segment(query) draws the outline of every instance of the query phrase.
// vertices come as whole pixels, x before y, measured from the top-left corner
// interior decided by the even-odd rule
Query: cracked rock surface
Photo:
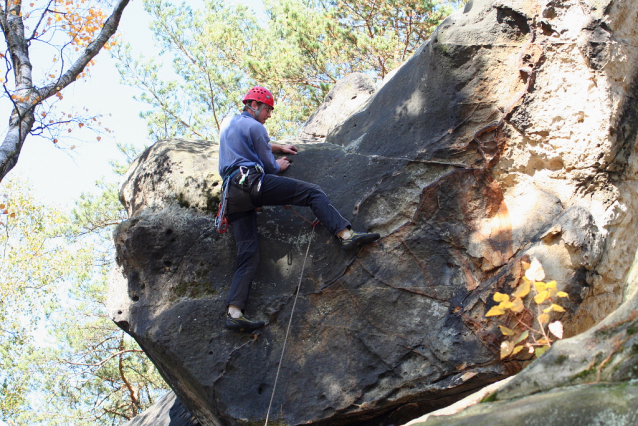
[[[520,371],[520,360],[499,361],[502,318],[485,319],[495,291],[512,292],[522,278],[521,258],[534,255],[569,298],[562,319],[568,336],[575,336],[603,320],[636,288],[634,257],[637,249],[636,138],[638,131],[637,85],[638,15],[630,1],[537,1],[475,0],[443,22],[430,39],[371,96],[364,84],[343,86],[370,95],[336,125],[322,124],[293,141],[300,149],[286,175],[319,184],[355,229],[381,233],[382,239],[358,252],[344,252],[324,228],[307,226],[314,219],[308,209],[265,208],[259,215],[261,260],[246,314],[268,324],[252,336],[223,330],[225,302],[235,261],[233,236],[212,229],[220,187],[214,145],[201,141],[161,141],[151,147],[132,166],[120,192],[130,216],[115,232],[118,267],[112,274],[108,307],[112,319],[139,342],[183,403],[203,426],[264,424],[296,288],[309,241],[310,248],[270,417],[273,425],[396,425],[454,402],[474,390]],[[329,108],[347,99],[336,90],[321,109],[321,117],[337,117]]]

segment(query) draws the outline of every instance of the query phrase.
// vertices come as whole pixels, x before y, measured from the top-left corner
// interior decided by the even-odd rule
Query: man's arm
[[[298,152],[298,148],[294,145],[291,144],[287,145],[283,145],[275,144],[271,143],[271,146],[272,152],[276,152],[284,154],[291,154],[296,155]]]

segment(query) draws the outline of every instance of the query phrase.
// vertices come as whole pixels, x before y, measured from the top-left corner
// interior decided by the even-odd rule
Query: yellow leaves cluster
[[[67,32],[74,41],[77,46],[87,47],[93,39],[94,34],[101,29],[107,17],[105,13],[101,9],[93,8],[88,9],[87,14],[79,14],[77,5],[73,1],[67,0],[65,6],[66,12],[64,16],[68,27]]]
[[[35,36],[41,36],[52,29],[57,30],[61,30],[67,34],[75,51],[88,47],[102,28],[108,17],[108,15],[99,7],[84,4],[88,0],[64,0],[57,2],[56,10],[47,9],[46,25],[43,31]],[[114,39],[105,44],[104,48],[109,49],[117,43]],[[53,62],[56,62],[58,58],[53,58]]]
[[[521,297],[514,297],[513,300],[510,300],[510,296],[497,292],[494,296],[494,301],[499,302],[499,305],[492,307],[486,314],[486,316],[496,316],[505,314],[507,310],[517,313],[521,312],[524,308],[523,302]]]
[[[510,296],[496,291],[492,299],[499,304],[494,306],[486,313],[486,317],[503,315],[509,311],[515,314],[519,314],[525,310],[532,313],[524,304],[523,300],[533,289],[534,295],[533,299],[536,304],[537,320],[540,330],[533,329],[533,324],[527,324],[519,316],[517,326],[523,332],[511,329],[503,325],[499,325],[500,332],[509,339],[502,342],[500,351],[501,359],[515,355],[527,347],[530,354],[534,353],[538,357],[551,346],[550,332],[556,338],[561,339],[563,335],[563,326],[559,320],[549,324],[551,312],[566,312],[563,307],[553,302],[555,298],[567,298],[568,294],[558,290],[556,281],[544,282],[545,273],[541,263],[535,258],[530,262],[523,262],[523,267],[526,271],[523,281]],[[551,301],[549,306],[541,310],[541,304]]]
[[[543,304],[546,300],[551,299],[557,296],[560,297],[568,297],[567,293],[557,290],[557,285],[556,281],[551,281],[547,283],[541,282],[534,282],[536,293],[537,293],[534,299],[537,304]]]

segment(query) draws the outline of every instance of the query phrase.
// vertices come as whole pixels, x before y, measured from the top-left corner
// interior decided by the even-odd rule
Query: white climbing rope
[[[308,245],[302,266],[299,282],[297,287],[294,301],[284,341],[276,375],[272,393],[267,413],[265,424],[264,426],[268,425],[269,416],[271,409],[277,383],[284,354],[288,338],[297,301],[299,292],[303,277],[305,266],[309,251],[310,246],[314,233],[315,226],[312,226],[312,232],[309,239]]]

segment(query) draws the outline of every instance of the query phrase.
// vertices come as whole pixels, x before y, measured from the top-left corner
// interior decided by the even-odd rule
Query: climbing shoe
[[[346,250],[355,248],[361,245],[364,245],[375,241],[380,238],[380,234],[376,233],[363,233],[355,232],[351,231],[350,237],[346,239],[344,238],[341,239],[341,243],[344,249]]]
[[[238,331],[242,331],[249,332],[263,326],[265,322],[259,321],[255,321],[244,317],[242,313],[239,318],[233,318],[227,313],[226,324],[226,328],[231,330]]]

